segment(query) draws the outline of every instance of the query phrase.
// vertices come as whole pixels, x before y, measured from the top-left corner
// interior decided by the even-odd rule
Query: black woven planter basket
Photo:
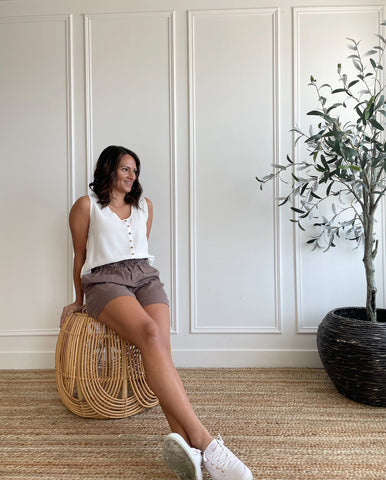
[[[379,322],[375,323],[367,321],[365,308],[349,307],[347,308],[340,308],[330,311],[325,317],[319,326],[317,334],[317,344],[320,358],[326,371],[337,389],[341,394],[354,401],[374,406],[386,407],[386,309],[379,309],[377,313]]]

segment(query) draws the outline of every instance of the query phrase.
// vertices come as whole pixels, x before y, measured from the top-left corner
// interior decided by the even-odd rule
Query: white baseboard
[[[195,367],[210,368],[246,368],[250,367],[259,368],[287,367],[308,368],[323,368],[317,351],[305,350],[239,350],[235,349],[217,350],[183,350],[173,349],[173,359],[176,366],[183,368]]]
[[[0,369],[4,370],[7,369],[55,369],[55,353],[50,351],[24,352],[0,352]]]
[[[259,368],[289,367],[298,368],[321,368],[322,366],[317,351],[309,350],[241,350],[234,349],[220,350],[204,350],[200,349],[192,350],[173,349],[173,356],[174,362],[177,367],[184,368],[246,368],[250,367]],[[51,369],[55,368],[55,353],[47,351],[41,352],[0,352],[0,369]]]

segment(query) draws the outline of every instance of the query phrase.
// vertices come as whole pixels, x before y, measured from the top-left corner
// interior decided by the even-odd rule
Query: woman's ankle
[[[195,438],[191,439],[192,446],[198,449],[202,452],[204,452],[209,444],[213,441],[214,438],[207,432],[205,433],[200,435]]]

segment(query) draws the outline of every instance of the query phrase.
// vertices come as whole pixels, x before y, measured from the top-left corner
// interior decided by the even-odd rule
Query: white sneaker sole
[[[201,469],[198,469],[190,452],[190,448],[182,438],[177,434],[171,433],[165,439],[163,445],[163,456],[165,463],[172,471],[176,473],[180,480],[202,480],[202,474]]]

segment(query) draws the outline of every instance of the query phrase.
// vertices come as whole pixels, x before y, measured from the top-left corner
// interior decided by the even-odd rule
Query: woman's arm
[[[82,309],[84,296],[81,286],[81,280],[80,273],[86,258],[86,248],[88,233],[90,213],[90,200],[88,196],[85,196],[78,199],[73,206],[70,212],[69,220],[72,237],[74,253],[73,276],[76,297],[73,303],[64,307],[62,312],[60,325],[62,325],[67,315],[74,312]]]
[[[146,200],[148,207],[148,211],[147,230],[147,238],[149,239],[150,234],[152,225],[153,217],[153,205],[151,201],[147,198],[144,199]]]

